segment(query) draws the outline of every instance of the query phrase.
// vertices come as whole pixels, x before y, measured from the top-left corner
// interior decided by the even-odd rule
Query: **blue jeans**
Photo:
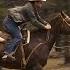
[[[3,24],[5,28],[5,29],[12,37],[12,38],[6,45],[6,47],[4,51],[5,52],[9,54],[13,52],[13,50],[14,52],[17,46],[21,41],[22,39],[22,35],[20,29],[17,24],[18,23],[14,22],[14,20],[9,18],[8,15],[4,20]]]

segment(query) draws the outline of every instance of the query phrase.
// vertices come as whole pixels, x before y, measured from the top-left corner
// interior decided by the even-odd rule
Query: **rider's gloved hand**
[[[51,26],[48,22],[45,26],[45,29],[51,29]]]

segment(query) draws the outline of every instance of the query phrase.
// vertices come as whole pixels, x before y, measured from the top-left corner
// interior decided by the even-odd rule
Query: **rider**
[[[13,37],[12,38],[6,45],[6,48],[4,50],[4,54],[2,58],[3,59],[7,59],[5,58],[10,57],[10,54],[15,51],[15,50],[17,46],[21,41],[22,39],[22,35],[20,30],[18,26],[22,24],[23,23],[24,24],[29,21],[31,22],[31,24],[41,29],[47,29],[45,30],[51,29],[51,25],[47,22],[42,19],[41,18],[38,14],[37,9],[42,7],[42,3],[45,1],[46,3],[46,0],[29,0],[29,2],[23,6],[17,6],[14,8],[12,8],[8,9],[8,15],[4,20],[3,24],[7,32],[8,30],[9,34]]]

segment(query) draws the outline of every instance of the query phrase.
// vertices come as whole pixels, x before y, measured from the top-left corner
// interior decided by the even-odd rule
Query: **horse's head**
[[[58,13],[57,15],[56,13],[56,17],[55,15],[52,20],[50,22],[52,29],[51,28],[52,32],[53,32],[57,34],[60,33],[62,22],[63,24],[63,20],[60,13]]]
[[[61,18],[63,19],[63,24],[62,22],[63,28],[64,29],[62,29],[64,33],[69,34],[70,34],[70,17],[63,11],[59,14],[61,14]]]
[[[68,21],[67,23],[67,18],[66,20],[67,16],[64,12],[60,12],[62,13],[59,13],[52,19],[50,23],[51,23],[52,27],[52,30],[53,28],[56,34],[59,33],[65,33],[69,34],[70,30],[70,25]]]
[[[63,19],[65,19],[66,22],[70,24],[70,17],[63,11],[61,11],[61,15]]]
[[[60,12],[62,17],[65,18],[69,16],[63,11]]]

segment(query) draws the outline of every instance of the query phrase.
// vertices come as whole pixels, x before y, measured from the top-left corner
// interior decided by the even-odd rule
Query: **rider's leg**
[[[15,51],[16,48],[19,43],[21,42],[22,38],[21,32],[19,28],[15,22],[13,22],[15,21],[11,19],[7,17],[6,17],[3,24],[4,24],[5,28],[5,30],[9,32],[12,37],[12,38],[6,45],[6,47],[4,51],[5,52],[8,54],[10,54]]]

